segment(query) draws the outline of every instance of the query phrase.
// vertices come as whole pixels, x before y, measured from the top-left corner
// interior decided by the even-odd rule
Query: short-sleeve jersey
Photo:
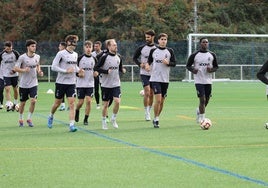
[[[79,68],[84,70],[84,77],[77,77],[76,87],[79,88],[85,88],[94,87],[94,75],[93,77],[94,69],[95,65],[97,61],[92,55],[89,56],[85,54],[84,54],[78,58],[78,66]]]
[[[3,76],[6,77],[14,77],[18,76],[18,75],[17,71],[16,73],[12,73],[12,69],[14,68],[15,64],[19,57],[19,53],[15,50],[13,50],[9,53],[8,53],[5,51],[1,52],[0,55],[1,68],[5,71],[3,71]]]
[[[213,67],[213,64],[217,64],[216,57],[216,56],[213,52],[209,51],[200,51],[200,50],[194,53],[189,57],[188,64],[193,64],[194,68],[198,70],[197,74],[194,74],[194,78],[195,84],[212,84],[212,73],[208,73],[207,71],[207,67]]]
[[[173,49],[169,48],[164,48],[158,47],[156,48],[151,50],[148,58],[148,62],[151,64],[152,62],[151,73],[150,82],[156,82],[169,83],[169,79],[170,67],[173,66],[173,68],[176,64],[176,61]],[[169,61],[169,65],[163,64],[162,61],[163,59],[167,59]]]
[[[100,58],[100,60],[97,66],[98,66],[99,69],[101,69],[100,73],[102,73],[101,84],[102,87],[111,88],[118,87],[120,86],[120,82],[119,71],[122,67],[122,61],[121,57],[117,54],[114,54],[108,53],[106,54]],[[108,71],[110,68],[111,72],[109,74]]]
[[[135,52],[134,56],[133,57],[134,62],[135,62],[139,67],[141,63],[147,63],[149,55],[149,54],[152,48],[153,49],[157,47],[154,44],[150,45],[145,44],[140,46],[139,46]],[[140,68],[140,75],[146,75],[150,76],[151,75],[150,71],[146,71],[144,68]],[[140,62],[139,60],[140,57]]]
[[[76,72],[80,71],[77,65],[78,55],[76,52],[70,52],[65,49],[66,50],[62,50],[57,53],[52,63],[52,70],[58,72],[56,80],[56,83],[65,84],[76,84]],[[65,71],[69,68],[74,68],[75,71],[72,73],[68,73]]]
[[[38,66],[40,61],[40,57],[38,54],[34,54],[34,56],[30,57],[25,53],[21,55],[20,55],[17,61],[15,66],[23,69],[27,67],[31,69],[30,70],[29,72],[23,72],[19,74],[19,87],[24,88],[31,88],[38,85],[37,72],[37,66]]]

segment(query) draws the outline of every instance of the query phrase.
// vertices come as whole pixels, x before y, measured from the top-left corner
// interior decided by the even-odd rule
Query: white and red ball
[[[144,94],[144,90],[142,90],[139,92],[140,96],[142,96],[143,98]]]
[[[13,109],[13,105],[14,105],[11,101],[7,101],[9,102],[6,102],[5,106],[8,112],[9,111]]]
[[[201,129],[206,130],[208,130],[212,125],[212,123],[210,119],[208,118],[203,119],[200,123],[200,125]]]

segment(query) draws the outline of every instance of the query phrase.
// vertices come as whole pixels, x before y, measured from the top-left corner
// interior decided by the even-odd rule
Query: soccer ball
[[[200,129],[207,130],[212,126],[212,123],[210,119],[206,118],[200,122],[200,126],[202,128]]]
[[[18,113],[20,105],[18,104],[15,105],[15,109]]]
[[[15,105],[10,101],[8,101],[5,106],[8,112],[9,111],[13,109],[13,105]]]
[[[268,122],[264,124],[264,126],[267,130],[268,129]]]
[[[139,92],[140,96],[142,96],[143,98],[144,94],[144,90],[142,90]]]

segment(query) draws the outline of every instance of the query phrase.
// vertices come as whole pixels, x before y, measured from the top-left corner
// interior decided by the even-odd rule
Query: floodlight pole
[[[86,0],[83,0],[83,45],[86,39]]]

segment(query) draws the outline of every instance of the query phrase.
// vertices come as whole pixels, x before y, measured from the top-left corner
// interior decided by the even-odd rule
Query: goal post
[[[188,58],[193,52],[193,46],[195,46],[196,47],[199,42],[198,38],[204,37],[213,38],[250,38],[265,38],[265,40],[268,39],[268,34],[216,34],[198,33],[192,33],[187,36],[188,44]],[[192,73],[187,70],[186,71],[186,80],[184,81],[192,81]],[[219,61],[219,66],[221,66],[221,64]],[[216,52],[216,54],[218,58],[218,54]],[[188,80],[187,77],[187,72],[188,74]],[[211,49],[209,49],[213,51],[215,50]],[[264,58],[268,58],[268,55],[267,57]],[[267,45],[268,47],[268,42]],[[194,50],[196,50],[195,48]],[[249,51],[248,53],[250,53]],[[264,63],[263,61],[262,63]],[[267,48],[266,49],[267,51]]]

